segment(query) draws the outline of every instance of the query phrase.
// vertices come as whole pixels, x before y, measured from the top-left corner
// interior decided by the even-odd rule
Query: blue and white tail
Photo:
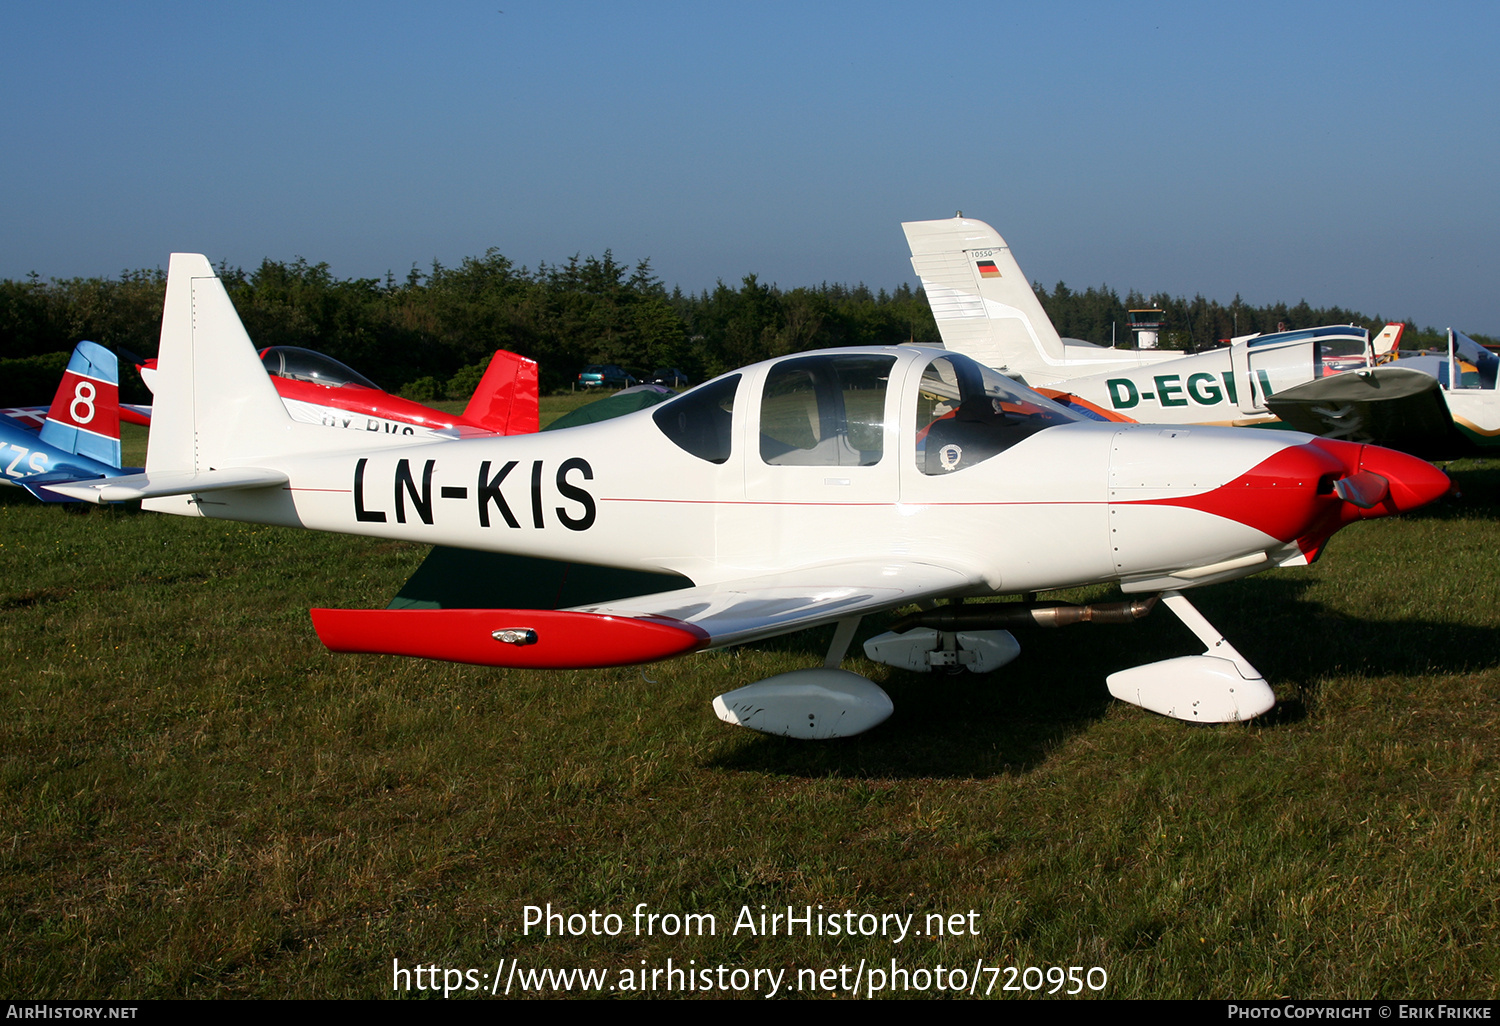
[[[81,341],[75,347],[39,434],[40,441],[58,449],[85,457],[113,468],[121,467],[121,446],[118,389],[119,383],[118,362],[114,353],[91,341]]]

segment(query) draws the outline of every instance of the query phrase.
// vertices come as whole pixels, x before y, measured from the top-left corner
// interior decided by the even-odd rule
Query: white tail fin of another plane
[[[1388,323],[1384,328],[1372,341],[1373,354],[1377,359],[1393,352],[1399,348],[1400,340],[1404,331],[1404,323]]]
[[[913,266],[921,280],[945,346],[1003,370],[1008,363],[1062,363],[1065,357],[1063,343],[1003,238],[985,222],[957,217],[949,219],[903,223]]]
[[[903,223],[914,269],[922,282],[945,346],[1036,386],[1121,368],[1132,368],[1180,358],[1181,352],[1120,350],[1060,337],[1003,238],[986,222],[960,216],[949,219]]]
[[[355,432],[327,432],[322,426],[293,422],[270,380],[222,284],[204,255],[174,253],[170,259],[155,387],[155,402],[144,474],[54,486],[62,494],[95,502],[145,500],[143,508],[186,515],[202,515],[197,504],[203,494],[229,490],[282,488],[289,480],[286,472],[260,465],[286,456],[401,444],[405,437]],[[284,520],[265,512],[265,522],[295,522],[295,513],[288,504]]]

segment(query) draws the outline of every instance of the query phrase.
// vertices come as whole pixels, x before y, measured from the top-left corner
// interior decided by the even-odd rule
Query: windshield
[[[299,347],[275,346],[262,350],[261,359],[268,373],[283,378],[314,383],[330,387],[339,387],[349,384],[379,390],[379,386],[340,362],[323,354]]]
[[[963,356],[952,354],[934,359],[925,370],[919,383],[916,449],[917,464],[924,474],[937,475],[960,470],[987,460],[1033,434],[1055,424],[1077,422],[1085,419],[1010,379]]]

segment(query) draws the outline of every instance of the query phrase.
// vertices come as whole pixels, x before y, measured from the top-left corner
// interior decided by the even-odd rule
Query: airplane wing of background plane
[[[746,643],[836,621],[852,621],[842,642],[846,648],[860,616],[905,604],[957,594],[983,585],[976,572],[929,562],[884,561],[835,563],[699,586],[667,575],[615,571],[601,593],[633,590],[632,585],[668,589],[557,608],[440,608],[433,599],[408,596],[404,607],[379,610],[313,609],[312,617],[321,641],[333,651],[403,655],[509,667],[582,669],[652,661],[695,650]],[[462,552],[471,579],[494,578],[488,573],[504,563],[535,576],[540,560],[493,555],[476,574],[473,552]],[[589,589],[566,583],[570,573],[604,570],[553,563],[540,569],[558,585],[554,595],[576,598]]]
[[[1439,380],[1430,374],[1393,364],[1315,379],[1266,398],[1267,407],[1290,428],[1326,437],[1364,443],[1373,442],[1431,459],[1449,458],[1458,438]]]
[[[987,223],[960,215],[947,219],[903,223],[914,269],[922,283],[945,348],[966,355],[1033,386],[1123,369],[1156,365],[1181,359],[1183,352],[1162,349],[1140,350],[1116,349],[1081,340],[1060,337],[1006,241]]]
[[[1314,379],[1267,397],[1266,407],[1292,428],[1328,437],[1389,446],[1431,460],[1446,460],[1468,455],[1488,456],[1500,448],[1500,358],[1462,333],[1450,329],[1447,353],[1428,351],[1377,366]],[[1381,335],[1388,353],[1400,336],[1400,325],[1389,325]],[[1382,346],[1377,339],[1376,356],[1381,355]]]

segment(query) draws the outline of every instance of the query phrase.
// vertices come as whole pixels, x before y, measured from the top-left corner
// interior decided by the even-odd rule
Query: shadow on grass
[[[705,762],[710,767],[806,777],[895,778],[978,778],[1031,772],[1060,744],[1102,718],[1111,701],[1104,679],[1116,670],[1204,650],[1189,630],[1161,607],[1151,617],[1136,624],[1017,630],[1023,653],[1015,662],[989,675],[916,674],[879,667],[870,676],[891,695],[897,711],[885,724],[860,737],[812,743],[761,735]],[[1305,577],[1253,577],[1191,594],[1195,604],[1284,696],[1277,708],[1256,721],[1262,730],[1302,723],[1323,679],[1354,674],[1376,676],[1465,673],[1500,666],[1500,629],[1429,620],[1357,620],[1303,599],[1303,593],[1316,582]],[[777,642],[776,650],[808,655],[810,666],[822,660],[829,639],[827,630],[803,632]],[[861,631],[857,644],[885,627],[880,617],[874,626]],[[1224,728],[1183,724],[1183,730]]]
[[[1447,473],[1457,490],[1457,494],[1445,497],[1419,510],[1403,515],[1411,519],[1440,520],[1467,519],[1478,517],[1500,518],[1500,460],[1467,459],[1437,465]]]

